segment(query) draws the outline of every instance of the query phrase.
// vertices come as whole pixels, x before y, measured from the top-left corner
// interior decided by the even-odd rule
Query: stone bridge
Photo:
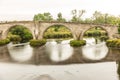
[[[107,25],[91,24],[83,24],[79,23],[67,22],[43,22],[27,21],[15,21],[13,22],[1,22],[0,25],[0,35],[1,39],[3,39],[7,37],[9,30],[13,27],[17,25],[21,25],[24,26],[30,30],[32,34],[34,39],[42,39],[45,31],[51,26],[56,25],[62,25],[66,27],[70,30],[72,34],[74,39],[76,39],[76,35],[80,34],[80,38],[81,40],[85,32],[91,28],[96,27],[100,27],[105,30],[108,34],[109,38],[113,38],[113,35],[117,33],[118,33],[117,26]]]

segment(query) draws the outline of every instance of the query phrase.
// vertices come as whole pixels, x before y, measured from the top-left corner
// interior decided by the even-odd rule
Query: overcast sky
[[[57,15],[57,13],[62,12],[63,16],[64,17],[69,19],[71,16],[71,10],[75,9],[80,10],[84,9],[85,11],[86,9],[86,13],[82,16],[85,17],[91,17],[95,10],[99,11],[103,13],[108,13],[116,16],[120,15],[120,0],[0,0],[0,21],[7,20],[7,21],[12,20],[32,20],[35,13],[36,14],[45,12],[49,12],[54,16],[52,17],[56,17]]]

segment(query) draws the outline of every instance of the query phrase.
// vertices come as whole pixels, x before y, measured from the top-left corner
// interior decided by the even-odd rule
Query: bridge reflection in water
[[[12,71],[16,76],[15,77],[18,80],[24,80],[29,79],[29,80],[44,79],[53,80],[57,78],[58,80],[59,78],[63,80],[64,80],[65,79],[74,80],[80,80],[78,79],[86,80],[90,79],[91,80],[113,80],[114,77],[114,80],[118,80],[116,75],[117,74],[115,62],[107,63],[88,64],[77,64],[80,63],[90,63],[97,62],[114,61],[119,60],[120,54],[120,50],[116,49],[108,49],[105,44],[104,42],[97,44],[97,45],[93,43],[92,44],[88,43],[86,46],[79,48],[72,48],[69,44],[70,40],[61,41],[49,40],[48,41],[46,45],[39,48],[33,48],[29,46],[29,43],[25,44],[15,45],[9,44],[8,47],[9,52],[11,60],[10,62],[13,63],[28,63],[32,65],[25,65],[18,64],[14,65],[12,64],[0,63],[1,67],[0,69],[3,70],[7,70],[5,69],[9,67],[3,67],[9,65],[10,66],[9,71],[7,74],[11,75],[9,76],[8,77],[10,80],[10,76],[14,76],[8,73]],[[51,64],[75,64],[75,65],[72,65],[72,68],[67,65],[67,68],[66,66],[62,67],[61,65],[60,66],[56,65],[60,68],[57,69],[59,70],[54,70],[58,67],[55,67],[55,65],[52,66]],[[44,64],[51,65],[52,70],[46,66],[42,66],[44,67],[43,71],[41,68],[41,64]],[[104,77],[100,77],[100,75],[96,75],[96,70],[98,74],[103,74]],[[52,78],[50,74],[55,74],[53,75],[58,77],[55,78]],[[65,78],[63,79],[61,78],[57,76],[59,74]],[[8,80],[7,77],[5,78],[3,79],[0,77],[1,80]],[[33,64],[35,64],[40,65],[40,66],[36,67],[37,66],[33,66]],[[92,77],[88,76],[89,73]],[[19,70],[25,70],[21,72]],[[51,73],[49,73],[49,70],[51,70]],[[45,70],[47,74],[44,74]],[[6,75],[3,75],[4,78]],[[12,77],[11,77],[12,80],[14,78]],[[14,70],[12,69],[16,69],[16,71]],[[92,70],[92,74],[90,74],[91,72]],[[30,72],[29,74],[26,72]],[[61,75],[64,74],[65,76]],[[3,72],[5,71],[0,72],[3,73]],[[60,71],[62,72],[60,73],[59,73]],[[18,72],[18,74],[15,73]],[[104,69],[106,70],[101,70]],[[86,75],[83,74],[88,74]],[[83,75],[85,76],[84,78]],[[76,65],[76,67],[74,66]],[[73,69],[74,67],[74,71]],[[59,69],[63,69],[61,70]],[[65,70],[63,70],[64,68]],[[56,72],[54,71],[58,71]],[[116,73],[114,72],[116,71]],[[41,74],[38,74],[39,73]]]
[[[14,46],[10,44],[8,46],[9,51],[11,59],[13,60],[11,61],[14,61],[22,63],[22,62],[24,63],[41,64],[60,64],[77,63],[86,63],[93,62],[108,61],[115,60],[112,57],[113,57],[114,57],[111,53],[113,52],[111,51],[109,51],[105,43],[106,42],[102,42],[98,44],[96,44],[92,42],[92,43],[88,43],[90,39],[89,39],[86,46],[85,46],[78,48],[74,48],[69,45],[70,40],[57,41],[55,40],[48,40],[48,42],[43,46],[39,48],[34,48],[30,47],[28,43],[26,44],[18,45],[14,45]],[[90,40],[92,41],[92,39]],[[111,54],[112,56],[111,58],[111,56]]]

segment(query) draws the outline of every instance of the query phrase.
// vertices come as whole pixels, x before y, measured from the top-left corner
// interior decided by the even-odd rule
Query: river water
[[[8,46],[9,53],[12,61],[13,61],[12,63],[2,62],[0,62],[0,80],[118,80],[117,76],[117,69],[116,62],[106,62],[100,63],[82,64],[78,64],[60,65],[44,65],[26,64],[17,64],[20,63],[18,62],[23,63],[28,61],[31,62],[35,60],[33,57],[37,54],[34,53],[35,51],[32,47],[30,47],[29,43],[22,44],[18,45],[13,45],[11,42]],[[57,63],[58,62],[62,62],[68,60],[74,55],[76,55],[74,48],[69,45],[70,40],[57,41],[53,39],[54,40],[48,40],[43,49],[40,49],[40,52],[37,51],[37,53],[40,53],[40,54],[37,55],[37,57],[43,59],[45,57],[44,54],[47,54],[48,58],[53,62]],[[103,59],[108,55],[109,51],[106,45],[105,46],[105,42],[100,42],[99,40],[97,45],[95,42],[95,39],[93,38],[83,38],[87,41],[87,45],[83,46],[83,47],[77,51],[82,53],[77,53],[80,55],[82,55],[82,57],[88,60],[99,60]],[[42,51],[42,56],[38,57],[41,54]],[[78,58],[80,57],[77,55],[77,59]],[[73,60],[72,58],[71,60]],[[19,63],[16,63],[17,62]]]
[[[49,39],[45,46],[45,54],[48,54],[50,59],[53,61],[58,62],[64,61],[68,59],[74,54],[74,51],[73,46],[72,48],[69,44],[70,40],[57,41],[53,39],[53,40],[51,39],[50,41]],[[105,58],[108,53],[108,49],[106,45],[105,46],[105,42],[100,42],[99,44],[95,44],[95,42],[93,38],[85,38],[86,42],[87,40],[87,45],[83,46],[82,49],[82,53],[83,57],[84,57],[88,59],[95,60],[99,60]],[[27,43],[23,44],[25,46],[17,46],[10,43],[8,46],[9,52],[11,56],[11,57],[14,61],[23,62],[28,60],[31,59],[34,53],[33,50],[33,48],[28,44]]]

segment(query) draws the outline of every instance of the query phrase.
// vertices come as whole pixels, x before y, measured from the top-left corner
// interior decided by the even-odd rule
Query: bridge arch
[[[42,28],[41,34],[43,39],[44,34],[50,27],[55,26],[62,26],[69,30],[71,32],[73,39],[74,37],[74,33],[71,27],[68,27],[70,26],[63,23],[61,24],[57,23],[53,23],[55,24],[50,24],[46,26],[45,25],[43,30]]]
[[[108,37],[111,38],[109,30],[106,28],[104,27],[106,26],[98,26],[94,25],[96,26],[91,26],[83,30],[83,32],[81,34],[81,38],[82,40],[85,33],[86,32],[91,29],[97,27],[102,29],[106,32]]]
[[[11,26],[10,26],[5,30],[3,34],[4,34],[4,38],[7,38],[9,31],[13,28],[18,27],[16,26],[21,26],[27,29],[28,30],[29,30],[33,37],[34,39],[34,34],[32,30],[28,27],[23,25],[13,25]]]

